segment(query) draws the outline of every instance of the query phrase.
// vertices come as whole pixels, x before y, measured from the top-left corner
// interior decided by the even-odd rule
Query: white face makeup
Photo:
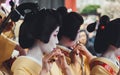
[[[49,53],[56,48],[56,44],[58,44],[58,39],[57,35],[59,31],[59,27],[57,27],[52,33],[50,37],[50,39],[48,43],[47,44],[43,44],[42,47],[41,47],[43,52],[45,53]]]

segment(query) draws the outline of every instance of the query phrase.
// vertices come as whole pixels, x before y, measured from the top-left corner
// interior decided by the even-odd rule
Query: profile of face
[[[79,33],[79,41],[83,44],[85,45],[87,41],[87,37],[86,33],[82,31],[82,32]]]
[[[58,39],[57,35],[59,31],[59,27],[57,27],[52,33],[51,35],[48,43],[43,43],[41,47],[41,51],[42,49],[43,53],[48,54],[49,53],[56,48],[56,44],[58,44]]]

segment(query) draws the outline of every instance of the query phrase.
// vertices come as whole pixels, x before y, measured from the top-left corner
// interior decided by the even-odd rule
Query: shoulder
[[[93,67],[98,65],[102,66],[105,65],[106,63],[106,67],[108,65],[109,66],[113,69],[115,69],[115,71],[118,71],[119,69],[113,62],[108,59],[104,57],[97,57],[95,58],[91,61],[90,66],[94,66]],[[102,65],[102,64],[103,64],[104,65]]]
[[[36,72],[41,70],[41,66],[34,61],[30,59],[25,56],[21,56],[17,58],[13,63],[11,69],[14,74],[15,72],[20,70],[26,72],[28,71],[32,73],[34,72],[31,71],[32,68],[32,70],[36,69],[35,73],[34,71],[35,74]],[[34,66],[34,67],[33,68],[33,66]]]

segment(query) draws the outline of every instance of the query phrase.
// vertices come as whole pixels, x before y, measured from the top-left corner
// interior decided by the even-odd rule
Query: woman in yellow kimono
[[[24,55],[25,53],[25,51],[14,41],[8,38],[9,37],[5,34],[3,33],[6,33],[12,30],[13,24],[12,22],[8,22],[7,24],[9,24],[7,26],[3,31],[0,36],[0,75],[11,75],[10,67],[12,63],[13,62],[9,62],[14,60],[10,59],[14,50],[18,50],[20,54],[20,55]],[[6,2],[6,0],[0,0],[0,24],[3,22],[4,18],[8,13],[7,10],[4,9],[1,5],[1,4]],[[11,61],[8,61],[9,60]]]
[[[102,16],[100,19],[100,26],[99,24],[96,36],[94,46],[95,44],[95,51],[102,54],[101,57],[98,57],[92,60],[90,64],[91,71],[91,75],[117,75],[120,68],[120,64],[118,59],[116,55],[115,54],[116,50],[120,47],[120,20],[119,18],[108,22],[108,17],[106,16]]]
[[[11,66],[10,64],[12,64],[12,63],[10,63],[11,60],[10,61],[6,61],[9,60],[12,55],[13,51],[16,50],[19,51],[20,55],[25,55],[25,51],[16,42],[8,38],[3,33],[0,35],[0,71],[6,75],[8,75],[10,73],[10,67],[9,66]],[[11,29],[11,26],[6,27],[3,32],[6,31],[6,32],[9,31]],[[9,62],[10,64],[7,64]],[[9,65],[9,66],[8,66]]]
[[[26,14],[24,21],[21,26],[20,28],[19,41],[20,45],[24,48],[28,48],[29,49],[27,55],[25,56],[21,56],[16,59],[13,64],[11,68],[13,75],[71,75],[69,67],[66,62],[64,54],[61,53],[59,49],[58,51],[56,48],[56,45],[58,42],[57,36],[61,22],[60,16],[55,10],[51,9],[40,9],[42,10],[37,10],[37,11]],[[55,62],[56,60],[60,60],[59,65],[61,65],[61,67],[58,67]]]
[[[80,47],[84,47],[83,50],[81,48],[77,47],[77,46],[73,48],[74,44],[75,46],[78,38],[78,35],[80,27],[83,23],[83,19],[81,15],[75,12],[70,12],[68,13],[66,8],[65,7],[61,7],[57,9],[58,11],[58,12],[62,13],[63,24],[60,29],[58,35],[59,42],[58,49],[59,47],[66,56],[67,63],[68,63],[71,68],[73,73],[75,74],[73,75],[89,75],[90,73],[89,66],[89,62],[92,56],[89,52],[83,45],[79,44],[80,45],[82,46]],[[80,50],[81,50],[85,53],[84,54],[79,51]]]

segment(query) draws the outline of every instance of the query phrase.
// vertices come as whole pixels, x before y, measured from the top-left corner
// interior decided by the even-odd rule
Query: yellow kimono
[[[66,47],[60,45],[56,46],[62,50],[64,50],[64,53],[66,50],[66,54],[65,52],[67,62],[70,67],[72,71],[72,74],[77,75],[90,75],[90,71],[89,64],[87,60],[88,58],[87,59],[85,55],[81,55],[81,57],[82,58],[78,57],[79,63],[76,65],[75,65],[72,63],[71,62],[70,58],[68,54],[69,54],[71,50]]]
[[[81,55],[81,58],[78,58],[79,62],[78,61],[77,65],[71,63],[71,65],[70,65],[72,69],[73,70],[75,75],[90,75],[90,69],[89,64],[87,59],[89,58],[85,58],[87,57],[85,55]]]
[[[13,41],[9,39],[5,36],[2,34],[0,36],[0,69],[1,73],[7,73],[7,71],[5,67],[5,65],[3,65],[3,61],[4,62],[10,58],[14,49],[16,45],[14,41],[13,43]],[[7,75],[9,74],[4,74]]]
[[[91,74],[89,75],[117,75],[118,71],[119,71],[119,67],[112,62],[110,62],[112,61],[108,59],[103,57],[99,57],[95,58],[91,61],[90,66],[91,70]]]
[[[31,59],[26,56],[21,56],[17,58],[14,62],[11,68],[11,70],[13,73],[13,75],[39,75],[42,67],[41,66],[39,63]],[[51,70],[48,75],[62,75],[62,72],[61,71],[56,64],[57,63],[53,63],[53,65],[51,69]]]

